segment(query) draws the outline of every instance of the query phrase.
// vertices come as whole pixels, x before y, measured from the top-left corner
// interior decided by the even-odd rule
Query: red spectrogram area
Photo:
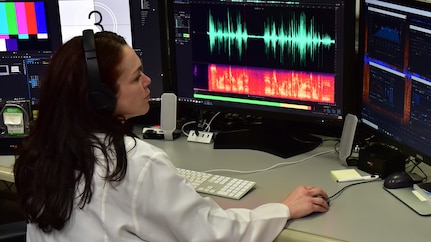
[[[334,103],[335,90],[334,77],[333,75],[293,71],[275,70],[260,68],[239,67],[223,65],[217,65],[213,64],[208,67],[209,90],[212,91],[260,96],[268,97],[281,98],[296,100],[317,102]]]

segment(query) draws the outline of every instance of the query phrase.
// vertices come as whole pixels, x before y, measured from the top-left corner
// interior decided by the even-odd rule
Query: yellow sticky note
[[[350,179],[361,178],[361,175],[354,169],[343,169],[339,170],[334,170],[330,171],[330,174],[332,178],[336,181],[342,180],[345,179]]]

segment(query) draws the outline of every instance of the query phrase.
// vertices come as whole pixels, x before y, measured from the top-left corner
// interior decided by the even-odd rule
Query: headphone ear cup
[[[116,99],[114,95],[110,89],[105,85],[101,83],[91,88],[89,98],[90,105],[98,112],[101,113],[111,115],[114,113],[116,104]]]

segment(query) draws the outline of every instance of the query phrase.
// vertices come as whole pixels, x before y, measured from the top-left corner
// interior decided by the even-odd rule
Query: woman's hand
[[[284,199],[282,203],[288,206],[290,211],[290,219],[300,218],[308,215],[315,212],[325,212],[329,210],[329,205],[326,201],[328,197],[327,193],[320,188],[316,188],[311,186],[299,186],[291,193]]]

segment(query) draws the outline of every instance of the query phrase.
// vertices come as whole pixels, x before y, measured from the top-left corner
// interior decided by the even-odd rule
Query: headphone
[[[90,82],[90,87],[89,102],[92,107],[98,112],[102,114],[108,115],[112,115],[115,109],[116,103],[116,98],[114,94],[110,88],[101,82],[99,69],[97,57],[96,52],[94,34],[93,30],[88,29],[83,31],[83,46],[85,57],[88,75]]]

